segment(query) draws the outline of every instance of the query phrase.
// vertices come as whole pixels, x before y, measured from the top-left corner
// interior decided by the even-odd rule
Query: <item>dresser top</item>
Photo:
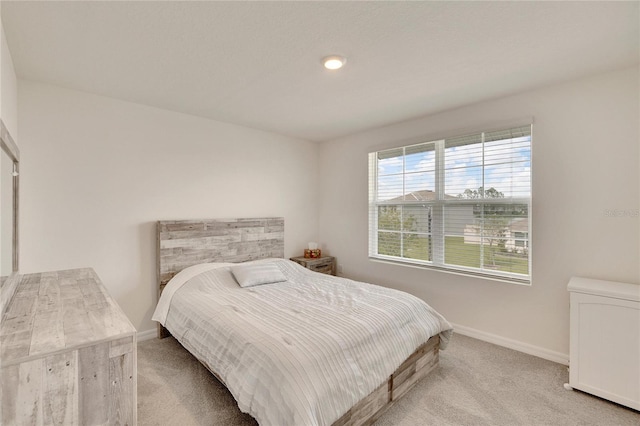
[[[3,365],[13,364],[55,352],[88,345],[104,340],[133,335],[136,331],[126,316],[105,289],[95,272],[90,268],[30,274],[21,276],[13,297],[8,305],[0,326],[0,356]]]

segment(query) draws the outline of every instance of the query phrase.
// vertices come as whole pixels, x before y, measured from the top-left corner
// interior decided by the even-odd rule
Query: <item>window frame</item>
[[[386,148],[378,149],[369,153],[369,215],[368,219],[369,241],[369,260],[378,261],[428,269],[524,285],[531,285],[533,260],[531,239],[532,231],[533,167],[533,119],[526,122],[491,127],[487,126],[488,130],[478,130],[454,132],[432,138],[422,138]],[[529,127],[529,197],[521,197],[468,199],[445,199],[445,140],[471,134],[479,133],[484,134],[496,131],[509,131],[521,127]],[[528,230],[524,239],[515,236],[517,231],[510,231],[510,237],[515,250],[519,249],[527,251],[528,274],[523,274],[504,271],[490,272],[485,269],[445,263],[445,240],[448,236],[445,231],[446,213],[447,206],[499,204],[512,205],[526,205],[527,210]],[[378,188],[378,154],[385,151],[402,150],[403,163],[402,176],[407,175],[404,165],[407,148],[413,148],[420,145],[433,143],[436,148],[434,201],[377,200]],[[401,225],[403,221],[403,206],[422,205],[431,207],[431,214],[435,219],[435,223],[430,225],[428,235],[431,240],[429,246],[431,261],[404,257],[403,235],[414,233],[402,230],[379,230],[379,206],[395,206],[400,208]],[[390,255],[378,254],[378,232],[399,233],[401,242],[400,249],[401,257]],[[481,266],[484,256],[483,252],[485,244],[479,243]],[[483,170],[487,164],[483,158],[482,166]],[[403,178],[403,195],[406,193]],[[523,247],[517,243],[524,243]]]

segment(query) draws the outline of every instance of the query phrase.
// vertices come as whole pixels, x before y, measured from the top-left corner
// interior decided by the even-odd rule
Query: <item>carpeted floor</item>
[[[379,419],[377,426],[452,425],[596,425],[601,426],[626,425],[640,426],[640,413],[578,391],[566,391],[562,385],[569,380],[567,367],[461,335],[454,335],[449,347],[440,353],[440,365],[427,379],[422,381]],[[138,419],[140,425],[257,425],[253,418],[240,412],[232,396],[208,371],[172,338],[140,342],[138,352]]]

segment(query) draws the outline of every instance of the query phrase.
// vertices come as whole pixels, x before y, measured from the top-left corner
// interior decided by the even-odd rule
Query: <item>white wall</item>
[[[639,207],[639,115],[639,69],[634,68],[610,73],[458,109],[324,143],[320,150],[321,191],[319,234],[324,246],[335,256],[347,276],[409,291],[426,300],[452,322],[487,336],[494,335],[503,343],[511,341],[521,349],[531,345],[535,352],[557,360],[566,359],[569,342],[569,301],[566,285],[571,275],[639,283],[639,218],[633,214]],[[523,286],[439,272],[369,261],[367,257],[367,153],[383,145],[413,137],[484,125],[527,116],[534,116],[533,154],[533,286]],[[630,214],[623,217],[607,217],[604,211],[616,209]]]
[[[318,217],[317,187],[318,181],[318,144],[242,127],[36,83],[19,80],[19,106],[21,140],[21,273],[92,266],[138,330],[147,331],[156,325],[149,320],[156,301],[156,271],[155,221],[170,219],[285,216],[285,256],[300,254],[307,242],[316,240]]]

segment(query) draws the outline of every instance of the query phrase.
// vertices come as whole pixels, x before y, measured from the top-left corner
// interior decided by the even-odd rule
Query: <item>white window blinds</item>
[[[369,153],[369,256],[373,258],[410,263],[427,267],[446,269],[476,275],[489,276],[528,284],[531,270],[530,232],[531,216],[531,125],[504,130],[479,133]]]

